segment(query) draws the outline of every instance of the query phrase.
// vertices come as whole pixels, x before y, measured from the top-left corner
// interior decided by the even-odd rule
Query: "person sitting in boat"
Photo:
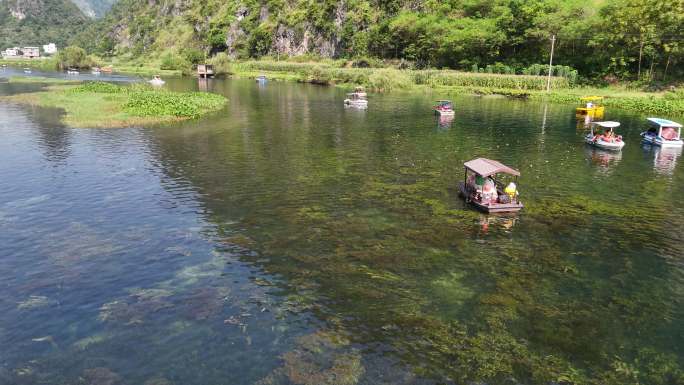
[[[498,202],[498,195],[495,183],[493,179],[488,177],[484,182],[482,189],[482,203],[491,202]]]
[[[611,130],[606,130],[602,136],[602,140],[606,142],[610,142],[611,143],[615,141],[615,139],[614,132]]]
[[[586,108],[589,109],[593,108],[593,103],[591,102],[587,102],[586,104]]]
[[[510,197],[510,201],[514,201],[518,193],[516,184],[513,182],[512,182],[505,188],[504,192]]]
[[[663,127],[661,133],[661,137],[667,140],[675,140],[677,137],[677,133],[674,128],[670,127]]]

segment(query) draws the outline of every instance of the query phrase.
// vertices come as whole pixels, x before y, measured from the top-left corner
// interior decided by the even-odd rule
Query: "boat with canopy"
[[[649,130],[641,133],[644,142],[664,147],[682,147],[684,143],[681,138],[681,133],[682,125],[676,122],[660,118],[649,118],[647,119],[651,126]]]
[[[465,172],[464,181],[459,183],[459,188],[460,194],[466,201],[482,211],[489,213],[518,212],[523,208],[523,204],[519,200],[519,194],[517,188],[517,180],[520,175],[519,171],[503,164],[495,160],[484,158],[478,158],[464,163]],[[511,177],[513,180],[505,186],[503,180],[506,176]]]
[[[576,108],[576,116],[579,117],[602,118],[604,114],[605,108],[603,105],[603,96],[588,96],[580,98],[581,106]]]
[[[622,140],[622,136],[615,134],[615,129],[620,126],[620,122],[608,121],[603,121],[599,122],[591,122],[591,131],[585,137],[585,142],[590,145],[606,150],[619,151],[625,146],[625,142]]]
[[[437,105],[433,107],[433,109],[437,115],[444,116],[453,116],[455,113],[453,109],[453,103],[449,100],[438,100]]]
[[[353,107],[361,109],[366,109],[368,105],[367,96],[366,92],[361,89],[357,88],[355,92],[349,93],[344,101],[345,106]]]
[[[150,82],[149,83],[154,86],[162,86],[166,83],[165,82],[159,75],[155,75],[153,79],[148,81]]]

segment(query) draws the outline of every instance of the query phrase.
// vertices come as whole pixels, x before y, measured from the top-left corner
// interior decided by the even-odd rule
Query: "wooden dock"
[[[206,78],[213,77],[214,75],[214,69],[213,65],[203,64],[199,64],[197,67],[197,73],[200,78]]]

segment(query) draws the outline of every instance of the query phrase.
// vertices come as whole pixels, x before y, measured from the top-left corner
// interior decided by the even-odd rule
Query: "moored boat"
[[[576,116],[579,118],[589,117],[590,118],[603,118],[605,108],[603,105],[603,96],[587,96],[580,98],[582,105],[576,108]]]
[[[435,114],[442,116],[453,116],[455,113],[453,109],[453,103],[449,100],[439,100],[435,106],[433,108]]]
[[[78,69],[74,68],[68,68],[67,73],[69,75],[79,75],[80,73]]]
[[[155,75],[153,79],[148,82],[154,86],[161,86],[165,84],[165,81],[161,79],[159,75]]]
[[[684,143],[681,138],[681,134],[682,124],[661,118],[649,118],[647,119],[651,126],[647,131],[641,133],[644,142],[664,147],[682,147]]]
[[[497,161],[484,158],[478,158],[464,163],[465,174],[464,181],[459,183],[459,192],[466,202],[471,204],[480,210],[489,213],[518,212],[525,206],[519,201],[519,194],[517,188],[517,179],[520,175],[520,172]],[[514,178],[505,188],[502,180],[499,175],[503,176],[508,175]]]
[[[344,101],[345,106],[353,107],[355,108],[366,109],[368,105],[368,101],[367,101],[365,92],[354,92],[348,94],[346,99]]]
[[[615,128],[620,126],[620,122],[608,121],[603,121],[601,122],[591,122],[591,131],[585,137],[585,142],[590,145],[606,150],[619,151],[625,146],[625,142],[622,140],[622,136],[615,134]]]

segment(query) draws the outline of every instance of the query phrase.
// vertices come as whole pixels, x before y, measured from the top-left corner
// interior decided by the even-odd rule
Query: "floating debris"
[[[23,310],[29,310],[43,307],[47,306],[51,304],[51,302],[48,297],[42,296],[38,296],[32,295],[26,300],[18,303],[18,309]]]
[[[51,336],[44,336],[46,337],[33,338],[32,341],[35,342],[47,342],[55,348],[58,348],[58,346],[54,340],[55,339]]]

